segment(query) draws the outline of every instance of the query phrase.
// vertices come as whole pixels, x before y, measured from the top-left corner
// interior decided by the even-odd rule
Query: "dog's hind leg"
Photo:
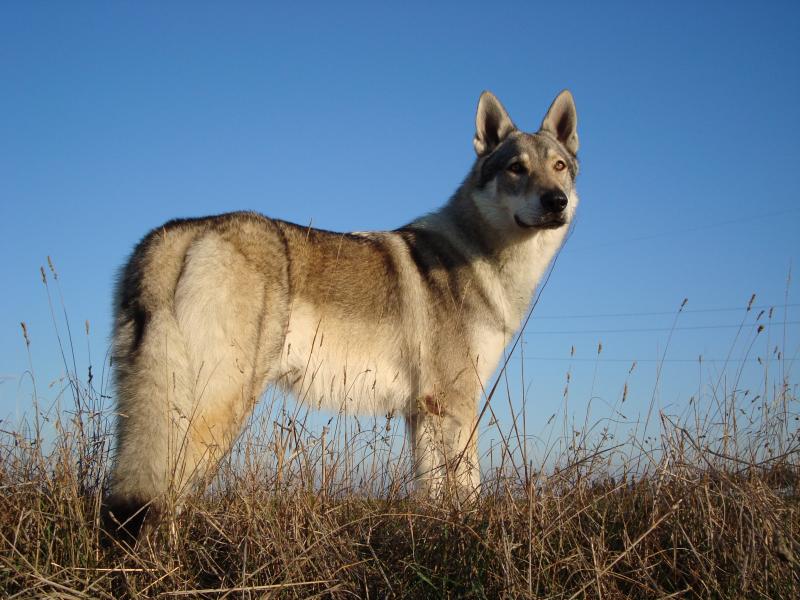
[[[207,234],[189,248],[183,273],[175,290],[175,316],[185,340],[191,376],[191,402],[180,408],[180,414],[175,415],[182,423],[172,431],[179,435],[173,441],[176,459],[172,483],[179,496],[187,492],[192,483],[202,481],[228,452],[250,414],[267,381],[276,373],[288,316],[288,300],[283,286],[284,278],[277,256],[269,256],[269,246],[264,239],[243,241],[240,230],[236,235]]]

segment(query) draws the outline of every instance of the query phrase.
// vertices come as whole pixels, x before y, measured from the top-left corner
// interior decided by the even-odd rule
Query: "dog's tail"
[[[164,509],[181,478],[176,476],[189,419],[192,408],[193,386],[187,339],[178,322],[174,304],[174,293],[184,265],[185,256],[194,236],[190,230],[165,229],[151,233],[139,244],[122,273],[117,285],[112,363],[114,368],[117,407],[116,416],[117,445],[111,480],[111,491],[106,500],[104,513],[107,531],[131,541],[137,537],[142,525]]]
[[[113,353],[117,396],[117,447],[106,511],[112,524],[135,537],[143,523],[162,510],[172,511],[195,482],[201,481],[231,447],[267,381],[278,371],[288,317],[288,259],[279,225],[262,217],[235,214],[215,218],[212,226],[191,223],[167,226],[150,234],[135,250],[118,285]]]

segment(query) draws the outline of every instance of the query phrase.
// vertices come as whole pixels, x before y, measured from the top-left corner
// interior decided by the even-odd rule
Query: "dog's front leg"
[[[476,494],[480,484],[480,477],[477,452],[477,431],[473,431],[475,422],[475,401],[456,399],[445,395],[427,394],[421,397],[414,413],[407,417],[407,426],[414,457],[416,488],[422,494],[431,497],[442,497],[452,493],[458,498],[463,500]]]

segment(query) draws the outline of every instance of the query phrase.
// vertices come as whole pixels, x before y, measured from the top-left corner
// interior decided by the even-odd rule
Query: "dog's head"
[[[531,134],[518,130],[497,98],[487,90],[481,95],[477,109],[474,147],[478,156],[473,173],[474,190],[473,197],[480,213],[498,231],[515,237],[528,235],[544,229],[554,229],[567,226],[573,216],[578,200],[574,185],[578,169],[577,152],[578,148],[577,117],[574,101],[570,92],[565,90],[557,96],[543,120],[538,132]]]

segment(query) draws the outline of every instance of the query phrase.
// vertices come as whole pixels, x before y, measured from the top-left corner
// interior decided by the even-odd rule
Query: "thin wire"
[[[666,332],[676,330],[700,330],[741,328],[742,324],[734,325],[713,325],[669,327],[637,328],[605,329],[565,330],[526,331],[524,335],[576,334],[595,334],[618,333],[655,332]],[[781,322],[770,322],[762,323],[765,325],[795,325],[800,324],[800,321],[783,321]],[[753,322],[752,326],[758,325]]]
[[[791,208],[785,210],[763,213],[757,215],[704,224],[695,227],[669,230],[644,236],[616,239],[612,241],[594,244],[590,244],[568,248],[573,252],[579,252],[588,250],[592,250],[599,247],[605,247],[641,241],[646,241],[663,237],[706,230],[726,226],[750,223],[756,221],[794,213],[800,209],[796,208]]]
[[[688,359],[681,358],[675,359],[636,359],[614,358],[604,358],[598,357],[594,358],[560,357],[525,356],[522,360],[547,361],[572,362],[607,362],[631,364],[634,363],[658,363],[662,362],[669,363],[720,363],[725,362],[725,359],[711,359],[700,356],[696,358]],[[782,360],[784,358],[772,357],[767,358],[757,359],[729,359],[729,362],[746,363],[755,363],[772,362]]]
[[[615,313],[605,313],[565,315],[535,315],[533,320],[567,319],[588,318],[634,317],[643,316],[655,316],[674,315],[677,311],[677,309],[669,311],[653,311],[637,312]],[[688,313],[705,313],[736,312],[745,311],[746,307],[715,308],[685,309],[681,312]],[[800,307],[800,303],[794,303],[784,304],[782,303],[778,305],[757,305],[751,306],[750,310],[753,311],[774,309],[788,307]]]

